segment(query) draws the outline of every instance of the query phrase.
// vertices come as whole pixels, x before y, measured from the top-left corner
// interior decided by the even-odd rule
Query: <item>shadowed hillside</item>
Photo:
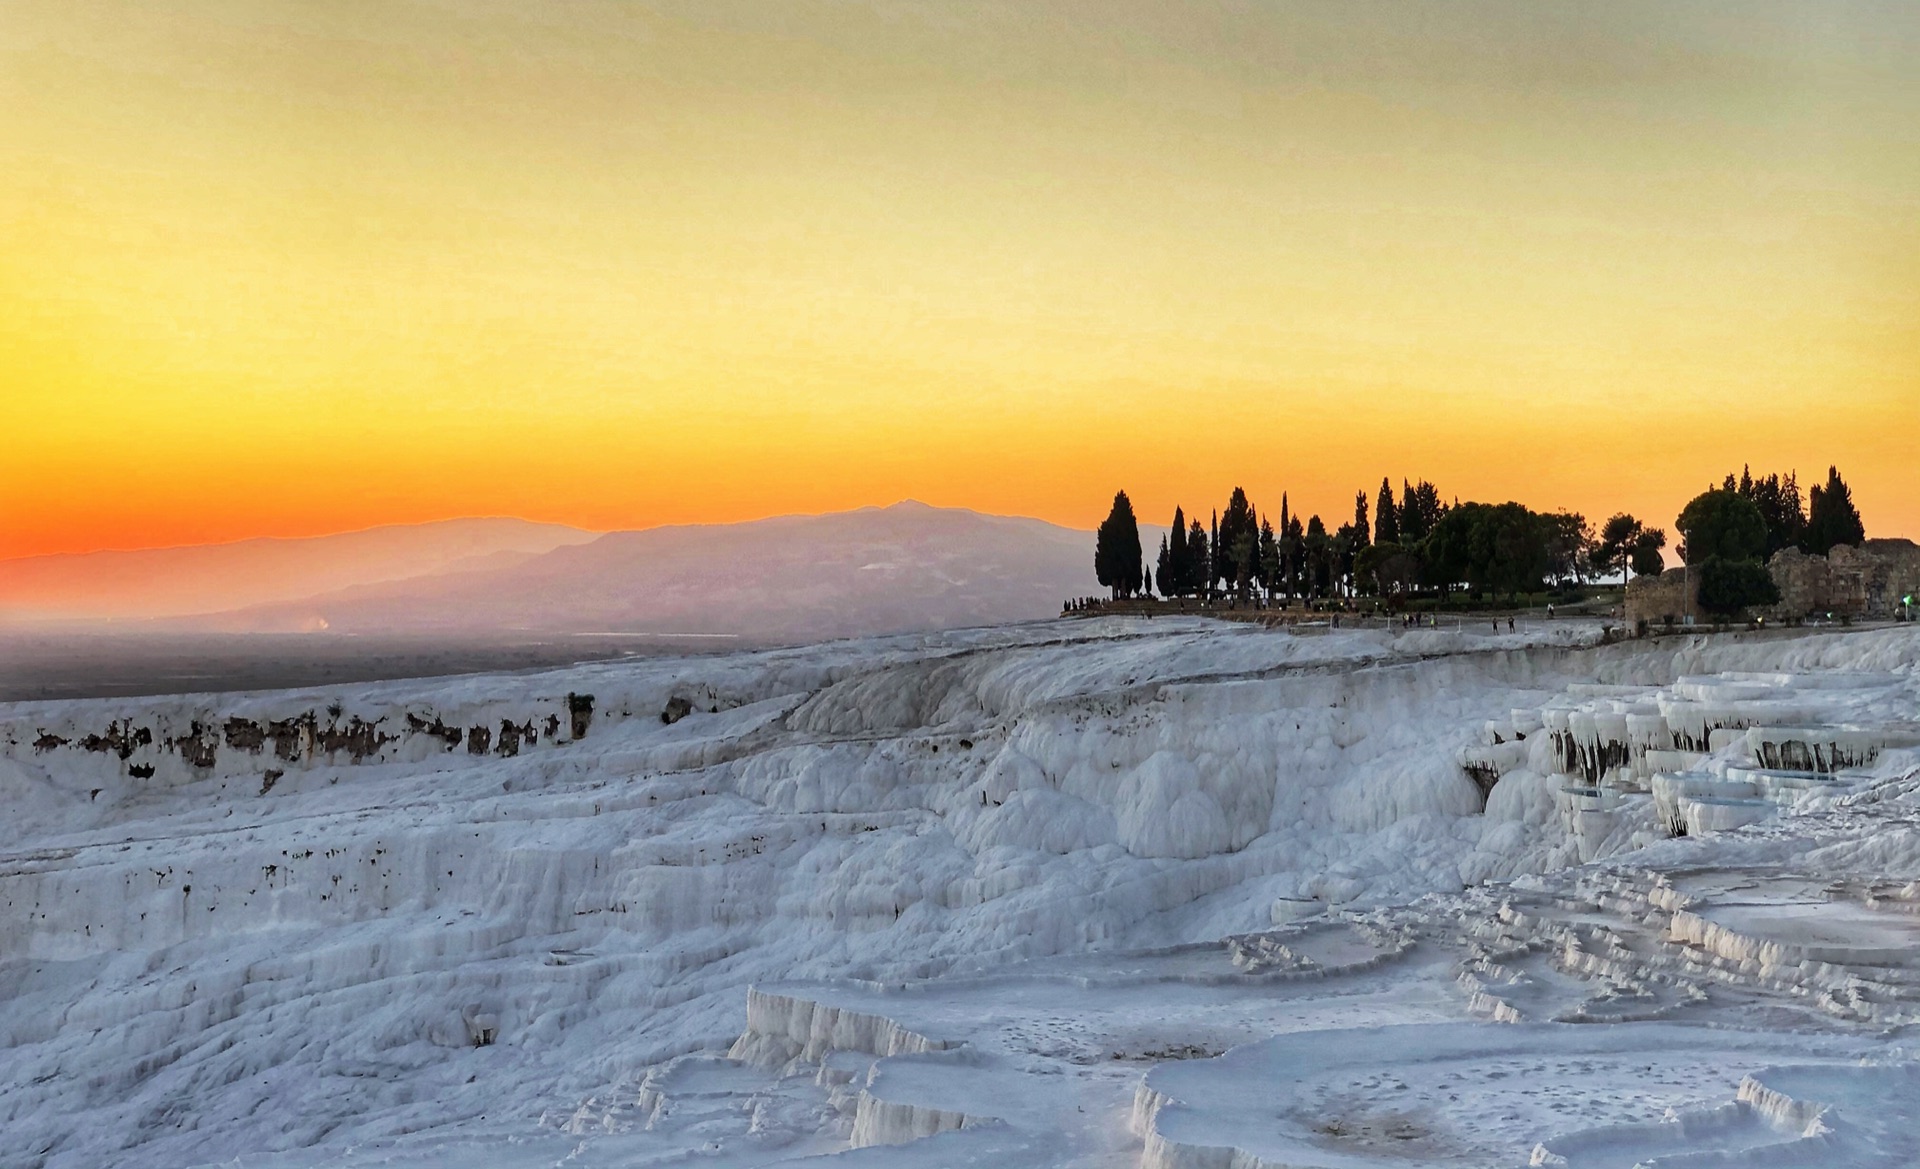
[[[485,630],[604,632],[725,633],[765,639],[796,640],[988,624],[1054,616],[1064,598],[1095,592],[1090,534],[1038,521],[905,503],[827,515],[782,517],[734,525],[680,526],[612,534],[508,566],[359,588],[222,615],[205,624],[230,631],[277,631],[320,628],[349,633],[461,633]]]

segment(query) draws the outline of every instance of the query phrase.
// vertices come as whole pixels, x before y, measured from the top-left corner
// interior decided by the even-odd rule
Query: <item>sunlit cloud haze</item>
[[[1124,486],[1147,518],[1220,502],[1230,488],[1344,518],[1357,488],[1424,475],[1452,495],[1670,520],[1687,496],[1729,469],[1799,470],[1803,487],[1839,462],[1872,533],[1920,536],[1920,12],[1915,4],[1386,4],[381,2],[7,0],[0,16],[0,556],[304,534],[463,515],[511,515],[601,529],[830,510],[909,497],[1090,527]]]

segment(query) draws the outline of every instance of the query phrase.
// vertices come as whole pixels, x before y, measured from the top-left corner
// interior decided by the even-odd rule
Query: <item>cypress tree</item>
[[[1794,474],[1790,471],[1784,478],[1777,473],[1761,477],[1752,476],[1750,466],[1744,466],[1735,489],[1759,508],[1768,528],[1767,557],[1784,548],[1801,545],[1805,534],[1807,520]]]
[[[1289,512],[1289,502],[1287,493],[1283,492],[1281,520],[1276,533],[1280,563],[1279,579],[1275,583],[1282,591],[1284,597],[1290,598],[1292,594],[1291,587],[1293,558],[1289,541],[1291,534],[1291,520]]]
[[[1115,599],[1133,594],[1142,584],[1142,559],[1137,523],[1130,500],[1124,491],[1118,491],[1109,514],[1096,533],[1095,566],[1097,579],[1101,585],[1110,589]]]
[[[1305,531],[1304,541],[1307,572],[1306,591],[1310,598],[1317,598],[1326,594],[1331,584],[1331,545],[1330,538],[1320,517],[1316,514],[1309,518]]]
[[[1795,472],[1790,471],[1781,482],[1779,493],[1781,511],[1786,520],[1788,537],[1786,546],[1798,546],[1804,537],[1807,520]]]
[[[1383,476],[1376,502],[1374,543],[1379,544],[1399,544],[1400,534],[1397,509],[1389,480]]]
[[[1805,551],[1817,555],[1827,555],[1834,546],[1842,544],[1857,547],[1865,540],[1863,522],[1851,498],[1850,489],[1834,466],[1830,466],[1828,479],[1824,487],[1816,485],[1811,489],[1807,521],[1803,541]]]
[[[1219,519],[1216,552],[1220,568],[1219,576],[1243,598],[1257,566],[1258,532],[1257,514],[1242,488],[1236,487],[1232,492],[1227,510]]]
[[[1416,484],[1408,484],[1403,478],[1403,489],[1398,513],[1399,541],[1403,546],[1415,545],[1432,531],[1446,511],[1433,484],[1424,480]]]
[[[1187,559],[1186,564],[1188,575],[1183,582],[1184,591],[1197,592],[1205,587],[1203,577],[1211,562],[1208,535],[1197,518],[1190,521],[1187,545]]]
[[[1278,542],[1270,520],[1263,519],[1260,528],[1258,557],[1260,566],[1259,581],[1270,597],[1280,583],[1281,561]]]
[[[1349,551],[1354,554],[1368,546],[1370,525],[1369,516],[1369,500],[1363,489],[1356,494],[1355,513]]]
[[[1160,581],[1163,594],[1170,595],[1183,595],[1190,590],[1191,564],[1188,542],[1187,523],[1180,507],[1176,506],[1169,537],[1167,568],[1162,572]]]
[[[1224,553],[1221,545],[1220,536],[1219,513],[1217,509],[1212,513],[1211,535],[1208,547],[1212,551],[1207,563],[1206,571],[1208,575],[1205,584],[1206,593],[1211,596],[1215,583],[1225,577]]]
[[[1242,534],[1257,533],[1257,524],[1254,510],[1243,489],[1236,486],[1232,493],[1227,510],[1220,520],[1220,538],[1229,548]]]
[[[1286,562],[1286,579],[1290,597],[1303,595],[1303,579],[1305,572],[1306,543],[1302,519],[1296,514],[1286,520],[1286,526],[1283,536],[1283,556]]]

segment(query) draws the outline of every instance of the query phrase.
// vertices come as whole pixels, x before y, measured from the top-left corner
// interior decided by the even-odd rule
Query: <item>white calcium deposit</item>
[[[1565,620],[1494,631],[1270,630],[1205,621],[1099,619],[503,675],[268,693],[10,705],[0,721],[0,1165],[60,1167],[756,1166],[819,1158],[848,1166],[1907,1165],[1920,1106],[1904,1030],[1920,1017],[1920,635],[1910,629],[1705,636],[1602,645],[1599,625]]]

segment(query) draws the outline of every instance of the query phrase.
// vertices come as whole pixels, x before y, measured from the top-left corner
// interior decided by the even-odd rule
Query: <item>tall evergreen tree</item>
[[[1286,585],[1289,596],[1304,596],[1306,580],[1306,546],[1305,529],[1301,519],[1296,513],[1287,522],[1283,538],[1283,556],[1285,560]]]
[[[1242,488],[1234,487],[1225,513],[1219,516],[1215,547],[1219,566],[1218,577],[1232,587],[1237,594],[1244,598],[1251,583],[1258,556],[1258,516]]]
[[[1174,595],[1169,591],[1171,578],[1170,567],[1170,553],[1169,538],[1163,535],[1156,563],[1155,579],[1163,596],[1170,597]]]
[[[1263,522],[1257,510],[1250,506],[1245,537],[1248,545],[1246,579],[1247,587],[1242,590],[1243,599],[1250,591],[1258,589],[1260,577],[1260,530]]]
[[[1263,519],[1260,526],[1259,547],[1260,583],[1270,597],[1279,586],[1282,567],[1279,543],[1270,520]]]
[[[1786,522],[1790,527],[1790,538],[1786,546],[1797,546],[1804,536],[1806,524],[1806,512],[1798,485],[1796,472],[1791,471],[1782,478],[1779,489],[1780,508]]]
[[[1389,479],[1383,476],[1376,502],[1374,543],[1379,544],[1399,544],[1400,536],[1397,508]]]
[[[1328,594],[1331,584],[1331,542],[1322,519],[1317,514],[1310,517],[1305,529],[1304,540],[1305,594],[1313,600]]]
[[[1167,595],[1183,595],[1190,591],[1190,557],[1188,549],[1187,525],[1182,509],[1176,506],[1169,537],[1169,549],[1168,568],[1161,573],[1161,591]]]
[[[1235,487],[1232,492],[1227,509],[1220,521],[1223,537],[1237,537],[1243,529],[1254,527],[1254,510],[1243,488]]]
[[[1446,511],[1433,484],[1424,480],[1416,484],[1409,484],[1403,479],[1403,489],[1398,516],[1401,545],[1409,546],[1415,545],[1432,531]]]
[[[1182,584],[1183,592],[1190,593],[1199,592],[1205,588],[1204,577],[1211,562],[1209,537],[1197,518],[1190,521],[1187,548],[1188,556],[1186,566],[1188,574]]]
[[[1137,523],[1130,500],[1124,491],[1118,491],[1108,517],[1096,532],[1095,566],[1097,579],[1102,586],[1109,588],[1115,599],[1133,594],[1142,584],[1142,557]]]
[[[1786,547],[1798,546],[1804,538],[1807,521],[1795,475],[1790,471],[1784,477],[1776,473],[1762,478],[1753,476],[1749,467],[1744,467],[1734,489],[1759,509],[1766,524],[1768,533],[1766,557]]]
[[[1289,538],[1292,521],[1289,510],[1289,501],[1287,493],[1283,491],[1281,517],[1279,526],[1276,530],[1276,542],[1280,563],[1280,568],[1275,585],[1281,591],[1283,600],[1290,599],[1293,594],[1292,589],[1293,557],[1289,543]]]
[[[1212,513],[1211,536],[1208,545],[1212,553],[1207,563],[1207,578],[1205,582],[1205,591],[1208,596],[1212,595],[1216,582],[1223,580],[1227,575],[1225,554],[1220,539],[1219,513],[1217,509]]]
[[[1370,543],[1369,499],[1363,489],[1356,494],[1354,522],[1350,542],[1351,546],[1350,551],[1356,554]]]
[[[1851,498],[1850,489],[1835,467],[1831,466],[1825,487],[1816,485],[1811,490],[1803,547],[1811,554],[1826,555],[1837,545],[1859,546],[1865,538],[1862,520]]]

